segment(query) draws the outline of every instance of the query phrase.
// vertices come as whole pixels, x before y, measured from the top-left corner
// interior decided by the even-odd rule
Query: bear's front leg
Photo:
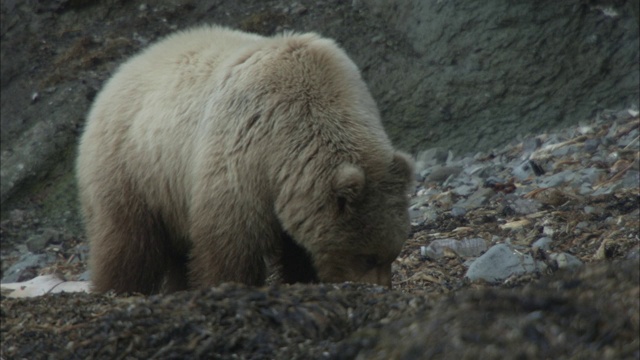
[[[190,286],[194,288],[203,288],[215,286],[225,282],[234,282],[257,286],[265,284],[266,275],[266,266],[263,253],[256,244],[252,245],[250,240],[241,234],[232,235],[211,229],[206,236],[192,236],[192,249],[189,264],[189,278]]]

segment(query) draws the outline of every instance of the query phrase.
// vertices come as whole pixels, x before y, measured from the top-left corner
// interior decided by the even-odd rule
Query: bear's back
[[[136,92],[146,93],[161,90],[168,94],[167,86],[184,84],[181,88],[171,89],[177,91],[192,91],[196,90],[210,81],[210,77],[216,75],[219,70],[219,66],[228,58],[233,57],[233,53],[239,51],[243,48],[262,42],[266,39],[258,35],[244,33],[218,26],[205,26],[178,32],[152,45],[130,59],[121,66],[104,88],[103,93],[109,93],[111,88],[116,88],[113,92],[123,93],[123,89],[135,88]],[[187,81],[193,82],[188,85]]]
[[[324,144],[320,158],[330,157],[332,163],[346,160],[384,166],[393,150],[380,121],[376,106],[365,85],[356,66],[334,42],[312,33],[304,34],[289,33],[268,38],[215,26],[207,26],[180,32],[161,40],[123,64],[98,96],[91,111],[82,141],[84,154],[93,153],[97,155],[79,157],[78,168],[87,167],[98,158],[106,173],[126,169],[152,201],[169,186],[180,202],[186,202],[184,190],[201,175],[193,169],[224,165],[218,158],[230,159],[224,155],[238,150],[235,162],[243,165],[238,171],[252,173],[267,151],[272,158],[285,159],[301,154],[290,153],[313,136],[315,144]],[[341,154],[345,159],[338,159],[335,154]]]
[[[130,63],[140,66],[144,69],[149,66],[153,68],[160,66],[169,68],[192,67],[200,66],[214,69],[234,52],[246,46],[262,42],[267,38],[258,35],[245,33],[218,26],[206,26],[185,30],[171,35],[145,50],[131,60]]]

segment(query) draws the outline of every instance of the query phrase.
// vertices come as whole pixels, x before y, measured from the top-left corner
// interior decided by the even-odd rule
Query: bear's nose
[[[382,264],[384,265],[379,265],[370,269],[361,277],[360,282],[382,285],[391,288],[391,264]]]

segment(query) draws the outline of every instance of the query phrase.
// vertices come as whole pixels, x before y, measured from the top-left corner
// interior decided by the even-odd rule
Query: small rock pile
[[[640,241],[638,237],[640,164],[639,122],[637,110],[626,110],[618,112],[606,112],[592,123],[554,133],[528,137],[517,143],[499,150],[457,158],[449,151],[440,148],[430,149],[419,154],[416,165],[420,184],[412,198],[410,211],[414,233],[400,260],[398,282],[430,283],[455,282],[446,275],[474,280],[493,282],[511,281],[521,276],[551,272],[559,268],[576,268],[589,261],[617,258],[638,258]],[[403,272],[404,267],[412,269],[423,267],[423,271]],[[438,263],[444,266],[434,270]]]

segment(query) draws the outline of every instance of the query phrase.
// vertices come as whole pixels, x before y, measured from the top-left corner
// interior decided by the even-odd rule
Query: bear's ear
[[[395,151],[389,170],[391,175],[395,178],[400,180],[404,180],[409,185],[414,179],[414,168],[413,161],[409,155],[399,151]]]
[[[344,211],[347,204],[352,202],[359,196],[363,189],[365,184],[365,175],[363,170],[358,166],[348,163],[344,163],[339,165],[334,175],[333,184],[333,189],[337,199],[338,208],[340,212]]]

